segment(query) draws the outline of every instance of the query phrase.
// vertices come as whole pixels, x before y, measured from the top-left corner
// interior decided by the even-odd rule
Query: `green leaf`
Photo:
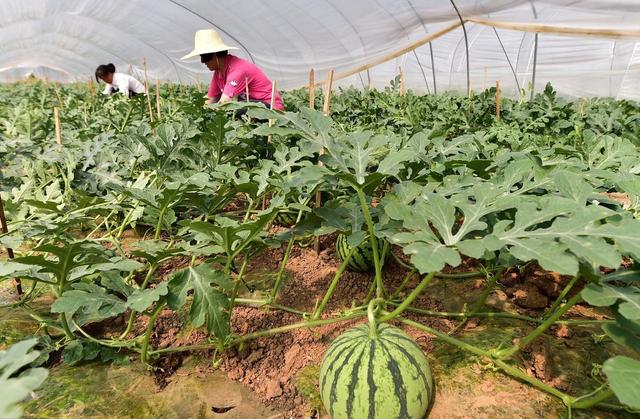
[[[558,188],[558,190],[566,196],[581,204],[585,203],[587,199],[593,192],[593,188],[584,180],[583,176],[578,175],[578,174],[566,171],[558,171],[554,179],[555,183]]]
[[[173,274],[168,284],[167,302],[171,309],[176,310],[186,304],[187,293],[193,289],[193,299],[189,313],[190,320],[196,328],[206,323],[207,330],[223,340],[230,332],[230,302],[227,296],[213,286],[217,285],[226,291],[232,288],[232,283],[229,276],[220,271],[216,270],[206,263],[195,267],[191,267]]]
[[[0,417],[5,418],[17,418],[21,416],[22,410],[17,404],[28,397],[31,393],[40,387],[48,375],[48,371],[44,368],[28,368],[27,366],[37,359],[41,353],[32,349],[38,342],[37,338],[32,338],[17,343],[4,350],[0,351],[0,389],[2,389],[2,395],[0,398]]]
[[[161,282],[154,287],[156,288],[150,288],[143,290],[138,289],[134,290],[128,298],[126,304],[127,307],[136,311],[141,312],[145,310],[160,299],[160,298],[168,293],[168,290],[166,282]]]
[[[83,314],[90,317],[94,320],[99,320],[115,316],[122,313],[126,310],[125,302],[113,294],[108,294],[105,289],[94,284],[78,283],[73,285],[73,290],[64,292],[62,296],[55,300],[51,308],[52,313],[64,313],[70,317],[81,310]]]
[[[629,320],[640,320],[640,289],[634,286],[624,287],[619,287],[608,284],[599,285],[593,284],[588,284],[582,291],[583,298],[589,303],[596,306],[608,306],[612,305],[620,300],[622,301],[618,307],[619,313]]]
[[[603,365],[603,370],[607,376],[611,388],[620,402],[635,409],[640,409],[640,361],[623,356],[616,356],[607,360]]]

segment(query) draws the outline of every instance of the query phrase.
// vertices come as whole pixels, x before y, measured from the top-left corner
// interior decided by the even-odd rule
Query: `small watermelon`
[[[347,266],[350,270],[358,272],[366,272],[374,269],[374,263],[373,254],[369,239],[367,238],[364,242],[360,244],[352,256]],[[347,240],[348,236],[339,233],[336,243],[336,251],[342,262],[347,258],[348,254],[352,247],[348,244]],[[385,251],[384,241],[377,239],[380,258],[383,266],[389,251]]]
[[[384,323],[377,325],[377,337],[371,337],[368,323],[346,331],[335,340],[324,355],[320,372],[320,388],[323,404],[333,419],[349,418],[364,419],[424,418],[430,403],[433,391],[433,382],[429,364],[420,347],[399,328]]]
[[[297,217],[297,213],[289,211],[279,211],[274,220],[276,224],[280,225],[284,227],[290,227],[296,224]]]

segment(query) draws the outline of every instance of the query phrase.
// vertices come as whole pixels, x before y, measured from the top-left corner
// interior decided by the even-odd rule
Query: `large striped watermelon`
[[[364,272],[372,270],[374,266],[373,252],[368,237],[364,242],[360,244],[352,256],[347,266],[350,270],[358,272]],[[339,233],[336,243],[336,251],[341,261],[344,261],[352,247],[348,244],[347,240],[348,236]],[[384,241],[377,239],[380,258],[383,266],[389,251],[385,251]]]
[[[428,362],[421,349],[411,338],[398,328],[387,324],[377,325],[378,337],[371,337],[368,324],[364,324],[348,330],[337,338],[328,349],[323,359],[320,372],[320,386],[321,396],[325,407],[333,419],[347,418],[360,419],[423,418],[430,404],[433,388],[431,372]]]

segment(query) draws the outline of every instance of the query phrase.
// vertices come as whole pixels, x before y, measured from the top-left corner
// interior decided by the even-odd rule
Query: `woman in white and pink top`
[[[224,43],[219,35],[214,29],[196,31],[195,40],[195,47],[193,51],[182,58],[183,60],[200,55],[202,63],[206,65],[209,70],[214,72],[208,92],[208,103],[225,103],[235,98],[239,100],[247,100],[246,93],[248,91],[250,101],[263,103],[269,108],[271,100],[273,84],[259,67],[250,62],[232,55],[227,51],[238,49]],[[274,93],[274,109],[284,110],[282,99],[277,89]]]
[[[96,81],[102,80],[106,85],[103,94],[108,95],[116,93],[121,93],[130,98],[138,94],[143,94],[146,92],[143,84],[133,77],[129,75],[121,73],[117,73],[114,65],[110,63],[110,64],[98,66],[95,72]]]

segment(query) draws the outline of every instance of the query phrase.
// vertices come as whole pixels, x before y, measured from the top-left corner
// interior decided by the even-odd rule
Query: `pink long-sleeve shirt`
[[[225,62],[225,69],[222,71],[215,71],[212,78],[207,95],[211,98],[218,99],[223,94],[231,98],[245,95],[248,83],[249,99],[262,102],[269,106],[271,99],[272,82],[267,77],[261,69],[254,64],[250,62],[232,55],[227,55]],[[280,110],[284,110],[282,99],[280,94],[276,88],[274,104],[274,109]]]

